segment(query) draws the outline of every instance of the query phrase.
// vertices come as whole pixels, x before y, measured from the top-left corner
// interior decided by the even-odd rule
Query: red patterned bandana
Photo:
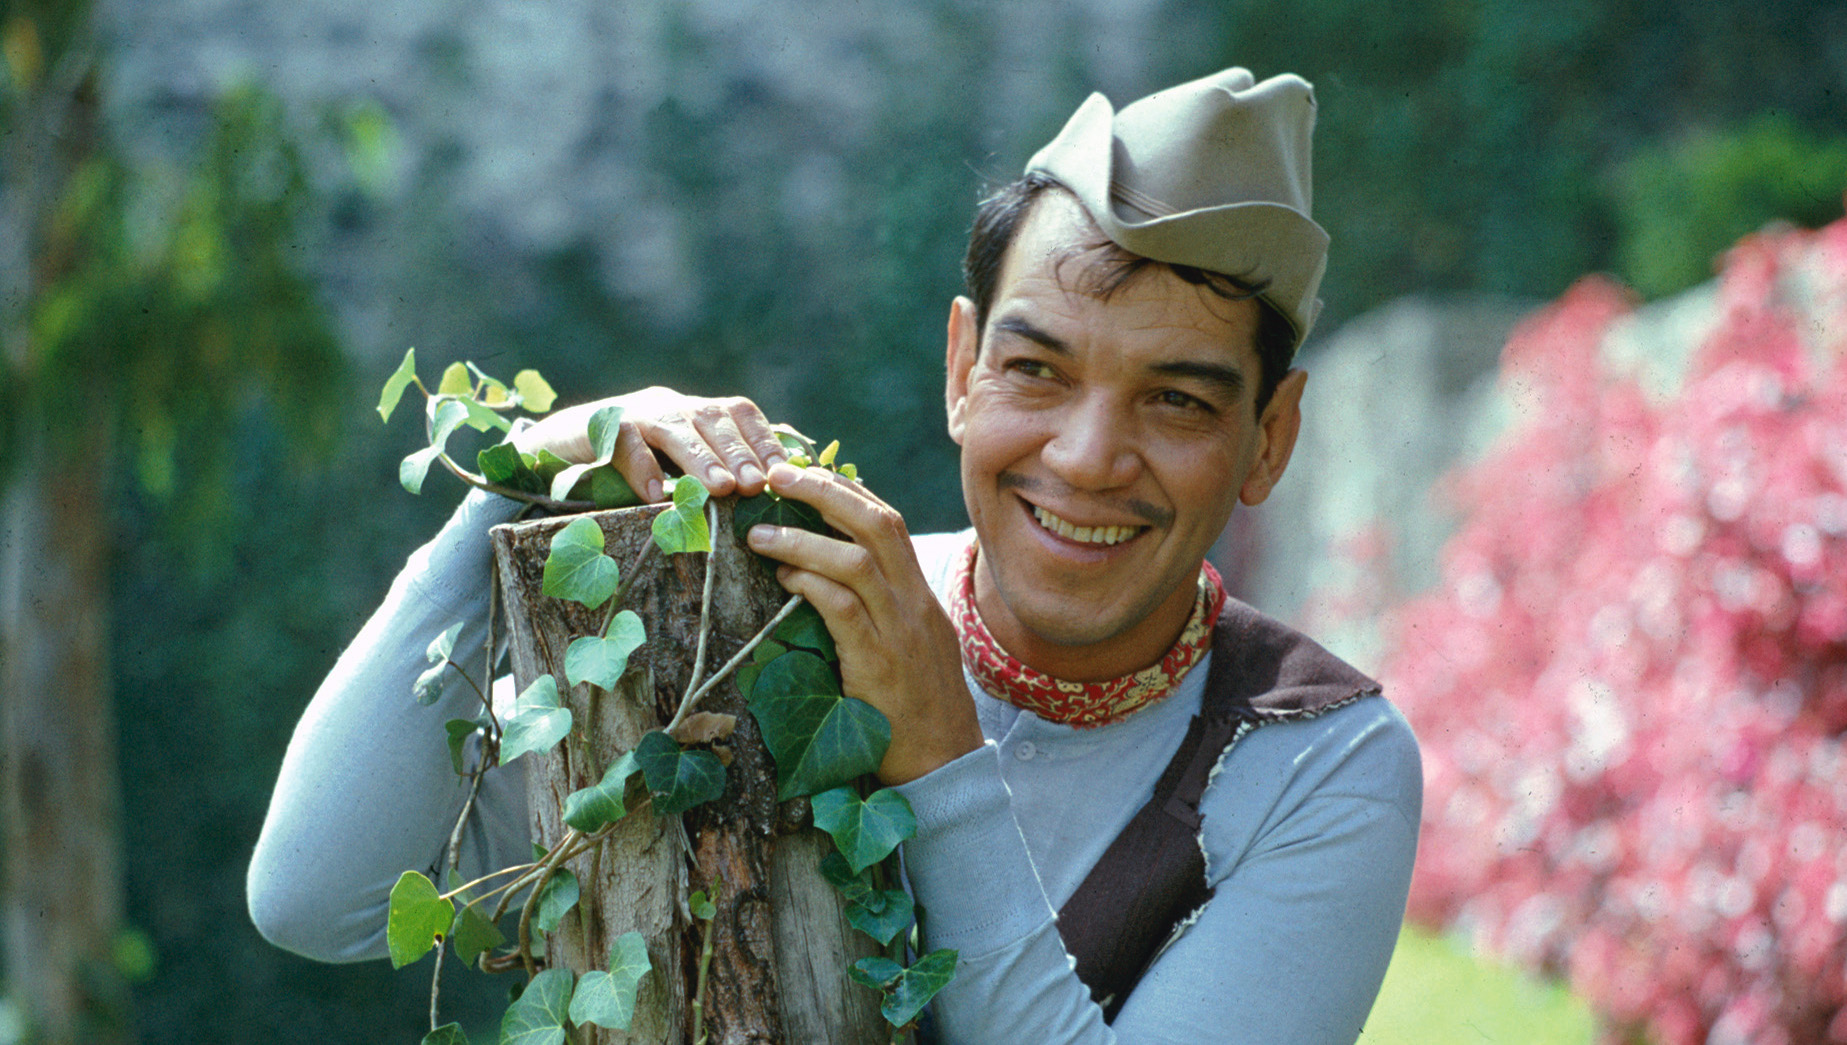
[[[1086,729],[1116,721],[1168,695],[1209,650],[1212,628],[1226,599],[1220,576],[1209,562],[1202,563],[1194,609],[1177,641],[1159,663],[1124,676],[1099,682],[1079,683],[1057,679],[1024,664],[1002,648],[979,617],[973,594],[973,574],[977,545],[972,539],[950,585],[950,614],[959,636],[964,663],[986,692],[1042,718]]]

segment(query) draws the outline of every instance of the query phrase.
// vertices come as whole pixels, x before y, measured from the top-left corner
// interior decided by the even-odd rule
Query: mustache
[[[1131,498],[1113,502],[1150,526],[1164,529],[1170,527],[1174,520],[1174,512],[1141,500]],[[997,475],[997,485],[1001,488],[1033,493],[1063,493],[1063,488],[1044,481],[1011,472],[1003,471]]]

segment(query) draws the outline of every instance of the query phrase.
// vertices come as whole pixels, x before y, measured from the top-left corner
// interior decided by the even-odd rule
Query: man
[[[787,464],[761,413],[746,400],[689,401],[659,388],[629,396],[616,460],[637,490],[660,497],[658,451],[719,494],[769,489],[816,506],[843,539],[766,526],[751,531],[750,546],[781,562],[780,581],[816,605],[837,641],[844,689],[890,717],[894,738],[878,775],[909,798],[920,827],[903,852],[910,885],[925,910],[925,945],[960,951],[958,976],[931,1007],[940,1039],[959,1042],[1353,1042],[1370,1007],[1397,935],[1415,846],[1422,779],[1409,729],[1371,683],[1300,636],[1226,598],[1204,557],[1237,503],[1261,503],[1286,468],[1297,432],[1304,375],[1287,364],[1313,321],[1327,238],[1308,216],[1312,89],[1291,75],[1261,82],[1237,68],[1154,95],[1118,112],[1093,95],[1015,185],[985,202],[970,240],[968,296],[950,306],[945,399],[973,532],[909,538],[899,515],[858,483]],[[429,637],[461,614],[479,627],[485,527],[508,512],[477,493],[412,564],[313,701],[291,746],[250,875],[252,915],[271,939],[322,958],[380,954],[385,892],[399,869],[430,862],[457,801],[445,757],[380,739],[429,724],[400,700]],[[524,845],[523,796],[494,773],[482,793],[482,867]],[[520,434],[521,444],[587,458],[584,422],[594,405],[566,410]],[[346,822],[356,794],[393,803],[366,825]],[[403,838],[402,824],[428,822],[429,837]]]

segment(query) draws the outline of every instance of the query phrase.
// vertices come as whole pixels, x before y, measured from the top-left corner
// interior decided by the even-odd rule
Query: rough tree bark
[[[845,971],[856,959],[877,953],[876,943],[849,927],[841,898],[817,870],[831,843],[807,821],[806,800],[778,804],[774,766],[734,683],[728,679],[702,700],[700,709],[737,716],[724,797],[680,818],[632,814],[599,849],[570,864],[583,886],[583,899],[548,945],[547,964],[581,970],[606,966],[611,941],[634,929],[647,938],[653,973],[643,980],[630,1032],[580,1032],[581,1041],[596,1044],[689,1042],[701,933],[683,908],[690,891],[703,889],[716,905],[714,949],[705,1002],[705,1026],[712,1044],[865,1045],[890,1041],[874,992],[849,982]],[[559,818],[565,795],[596,782],[610,761],[672,716],[694,662],[706,555],[650,556],[624,601],[646,622],[649,642],[635,653],[616,693],[604,695],[578,685],[567,696],[577,727],[563,745],[528,766],[534,840],[548,846],[567,830]],[[598,630],[603,615],[541,594],[542,565],[552,536],[569,519],[549,519],[497,527],[494,532],[516,684],[522,689],[543,673],[563,678],[563,656],[572,638]],[[718,667],[755,634],[787,597],[764,564],[732,538],[729,501],[720,502],[708,670]],[[598,513],[608,552],[626,569],[648,540],[657,506]]]

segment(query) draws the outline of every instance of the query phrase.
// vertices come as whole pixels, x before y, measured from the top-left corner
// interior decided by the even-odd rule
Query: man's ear
[[[1286,469],[1299,433],[1301,422],[1301,400],[1307,376],[1302,369],[1292,369],[1280,381],[1258,422],[1258,442],[1251,467],[1240,489],[1240,501],[1247,506],[1255,506],[1266,499]]]
[[[969,377],[975,363],[979,347],[979,333],[974,303],[965,296],[958,296],[952,301],[947,324],[946,378],[945,397],[949,436],[960,446],[963,436]]]

